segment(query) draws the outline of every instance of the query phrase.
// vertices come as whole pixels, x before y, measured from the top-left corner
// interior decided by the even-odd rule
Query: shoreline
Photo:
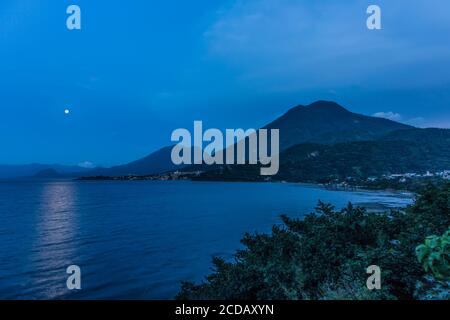
[[[99,177],[95,177],[94,179],[75,179],[75,181],[112,181],[116,182],[133,181],[150,181],[173,182],[177,181],[197,183],[224,183],[228,184],[237,183],[256,183],[285,184],[295,186],[300,186],[308,188],[319,189],[334,192],[368,193],[377,194],[386,194],[395,198],[411,200],[412,203],[395,206],[382,202],[363,202],[359,203],[355,202],[354,204],[359,207],[364,207],[369,212],[383,212],[391,210],[396,210],[403,209],[415,202],[416,193],[407,190],[383,189],[375,189],[365,188],[361,186],[350,187],[338,187],[334,185],[329,185],[321,183],[305,182],[273,181],[252,181],[246,180],[240,181],[236,180],[230,181],[186,179],[141,179],[135,179],[128,177],[107,177],[107,179],[99,179]]]
[[[301,182],[278,180],[250,180],[246,179],[240,180],[222,180],[214,179],[216,180],[204,179],[192,179],[192,175],[197,174],[181,175],[170,176],[174,173],[170,173],[166,175],[156,175],[140,176],[136,175],[126,176],[106,176],[84,177],[75,178],[73,181],[149,181],[180,181],[203,182],[235,183],[263,183],[286,184],[294,184],[306,186],[319,187],[327,190],[334,191],[365,192],[386,192],[401,195],[405,198],[413,198],[417,193],[406,189],[384,188],[371,188],[367,186],[362,186],[358,185],[352,186],[339,186],[335,183],[328,184],[311,182]]]

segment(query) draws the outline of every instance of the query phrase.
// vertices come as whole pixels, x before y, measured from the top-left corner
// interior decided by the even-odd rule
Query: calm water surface
[[[180,281],[199,281],[210,272],[211,256],[218,255],[228,259],[240,245],[239,240],[246,231],[269,232],[272,224],[279,223],[280,213],[299,218],[312,210],[319,199],[341,207],[350,201],[356,203],[379,203],[392,207],[408,205],[412,199],[384,192],[351,192],[331,191],[312,186],[293,184],[170,182],[130,181],[122,182],[24,181],[0,182],[0,299],[161,299],[172,298],[178,292]],[[80,265],[82,272],[82,290],[73,293],[66,288],[66,268],[73,264]]]

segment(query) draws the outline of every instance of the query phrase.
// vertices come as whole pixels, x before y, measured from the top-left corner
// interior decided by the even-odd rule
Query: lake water
[[[139,181],[112,182],[38,181],[0,182],[0,299],[170,299],[178,292],[180,281],[199,281],[210,272],[211,258],[216,255],[229,258],[240,245],[239,241],[245,232],[268,232],[273,224],[280,223],[279,214],[286,214],[292,217],[300,217],[312,211],[319,199],[341,207],[350,201],[354,203],[378,203],[394,207],[410,204],[412,199],[384,192],[347,192],[326,190],[318,187],[295,184],[192,182],[185,181],[163,182]],[[73,264],[80,266],[82,286],[80,291],[69,291],[66,286],[66,268]]]

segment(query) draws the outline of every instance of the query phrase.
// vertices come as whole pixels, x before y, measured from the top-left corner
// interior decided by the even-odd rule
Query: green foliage
[[[337,181],[342,182],[351,176],[353,185],[362,185],[378,189],[385,188],[396,188],[417,191],[421,186],[421,182],[414,178],[406,184],[390,180],[379,180],[373,183],[367,183],[366,178],[371,177],[381,177],[385,175],[411,172],[422,173],[440,171],[450,167],[450,130],[430,129],[410,129],[391,132],[386,136],[379,139],[369,139],[365,141],[360,141],[354,137],[349,141],[345,139],[339,143],[330,144],[326,143],[320,144],[321,140],[304,142],[292,146],[287,149],[281,148],[279,173],[270,179],[277,181],[328,183]],[[218,169],[214,167],[209,169],[196,180],[260,181],[268,177],[260,176],[258,166],[252,165],[236,165],[234,166],[222,166]],[[281,132],[281,146],[283,146],[283,129]]]
[[[414,299],[417,282],[422,279],[425,273],[415,254],[415,247],[429,234],[442,234],[445,230],[443,226],[450,226],[450,184],[439,187],[430,186],[417,200],[415,204],[402,212],[371,213],[362,208],[350,204],[342,210],[336,210],[333,206],[320,202],[314,212],[306,216],[301,220],[282,216],[283,225],[273,227],[272,234],[246,234],[242,241],[244,248],[236,253],[234,261],[225,261],[218,258],[214,258],[214,271],[202,284],[184,283],[177,299],[258,299],[262,300],[283,299]],[[370,265],[378,265],[382,270],[382,289],[378,291],[368,291],[366,287],[367,274],[365,269]]]
[[[419,261],[423,267],[426,272],[430,272],[438,279],[442,280],[446,280],[450,279],[450,229],[440,237],[436,236],[430,236],[426,238],[424,244],[420,245],[416,248],[416,254]]]

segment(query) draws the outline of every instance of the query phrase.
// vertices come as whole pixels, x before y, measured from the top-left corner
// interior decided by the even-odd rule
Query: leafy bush
[[[422,265],[425,271],[426,272],[430,272],[438,279],[442,280],[446,280],[450,278],[450,228],[445,234],[440,237],[436,236],[430,236],[426,238],[424,244],[420,245],[416,248],[416,254],[419,261]]]
[[[450,184],[439,187],[430,185],[424,193],[418,197],[415,204],[401,212],[371,213],[364,209],[350,204],[345,208],[338,211],[331,205],[320,202],[314,212],[306,216],[301,220],[282,216],[283,225],[273,227],[271,234],[246,234],[242,241],[244,248],[236,253],[234,261],[229,262],[219,258],[213,259],[214,271],[201,284],[183,283],[177,299],[258,299],[263,300],[278,299],[414,299],[417,282],[424,277],[425,273],[415,254],[415,247],[429,234],[441,234],[450,223]],[[366,287],[367,274],[365,269],[370,265],[378,265],[382,271],[382,290],[368,291]]]

